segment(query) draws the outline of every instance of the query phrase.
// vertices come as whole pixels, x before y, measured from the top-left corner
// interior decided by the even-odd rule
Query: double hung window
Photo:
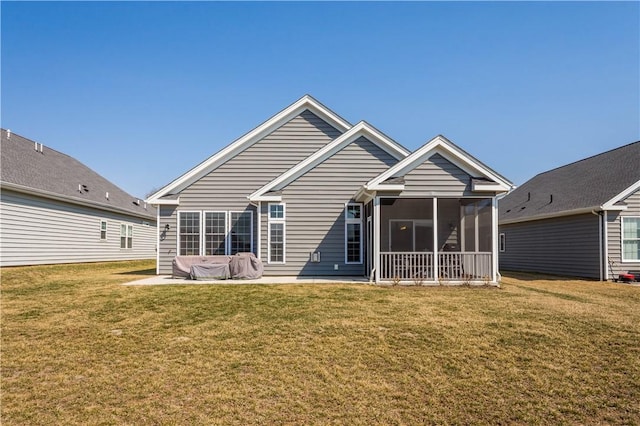
[[[345,263],[350,264],[358,264],[362,263],[362,204],[347,204],[345,210]]]
[[[106,240],[107,238],[107,221],[102,220],[101,222],[100,220],[100,239],[102,240]]]
[[[622,217],[622,261],[640,261],[640,217]]]
[[[121,224],[120,237],[120,249],[132,249],[133,230],[133,226],[129,224]]]
[[[268,255],[269,263],[285,263],[285,204],[281,203],[270,203],[268,206]]]
[[[205,255],[224,255],[226,251],[226,212],[205,212],[205,222],[204,243]]]

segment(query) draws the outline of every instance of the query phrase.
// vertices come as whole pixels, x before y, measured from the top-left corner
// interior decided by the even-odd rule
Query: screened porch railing
[[[404,281],[417,279],[422,280],[429,281],[433,280],[433,253],[429,252],[382,252],[380,255],[380,280],[400,280]]]
[[[492,276],[492,259],[491,252],[438,252],[438,273],[434,275],[434,263],[433,253],[429,252],[380,252],[380,280],[421,281],[434,281],[438,280],[455,281],[474,281],[485,280]]]

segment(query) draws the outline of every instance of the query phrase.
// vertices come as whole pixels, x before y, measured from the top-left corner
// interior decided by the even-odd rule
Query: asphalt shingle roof
[[[640,141],[639,141],[557,168],[537,175],[510,193],[499,201],[499,221],[532,219],[538,216],[558,214],[568,211],[601,206],[640,180]]]
[[[0,174],[0,180],[3,185],[11,184],[63,197],[77,203],[97,207],[113,209],[126,213],[155,220],[155,208],[145,204],[141,198],[136,205],[137,198],[127,193],[77,160],[65,154],[43,145],[42,153],[34,149],[35,142],[14,133],[8,137],[8,132],[2,128],[0,151],[1,155]],[[79,191],[79,185],[86,185],[86,190]],[[109,194],[108,200],[105,193]]]

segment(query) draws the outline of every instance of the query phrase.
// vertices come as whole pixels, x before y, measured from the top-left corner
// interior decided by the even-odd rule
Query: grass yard
[[[640,287],[585,281],[547,280],[525,275],[505,277],[502,288],[385,288],[362,285],[217,285],[126,287],[119,284],[153,274],[153,262],[124,262],[99,264],[6,268],[2,270],[1,425],[32,424],[409,424],[640,424]]]

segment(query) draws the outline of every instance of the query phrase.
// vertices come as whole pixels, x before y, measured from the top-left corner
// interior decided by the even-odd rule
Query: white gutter
[[[620,210],[626,210],[628,206],[619,206],[609,207],[605,208],[604,206],[594,206],[590,207],[551,213],[538,215],[529,217],[522,219],[507,219],[499,221],[499,224],[502,225],[532,221],[545,219],[559,217],[576,215],[581,214],[587,214],[593,211]]]

